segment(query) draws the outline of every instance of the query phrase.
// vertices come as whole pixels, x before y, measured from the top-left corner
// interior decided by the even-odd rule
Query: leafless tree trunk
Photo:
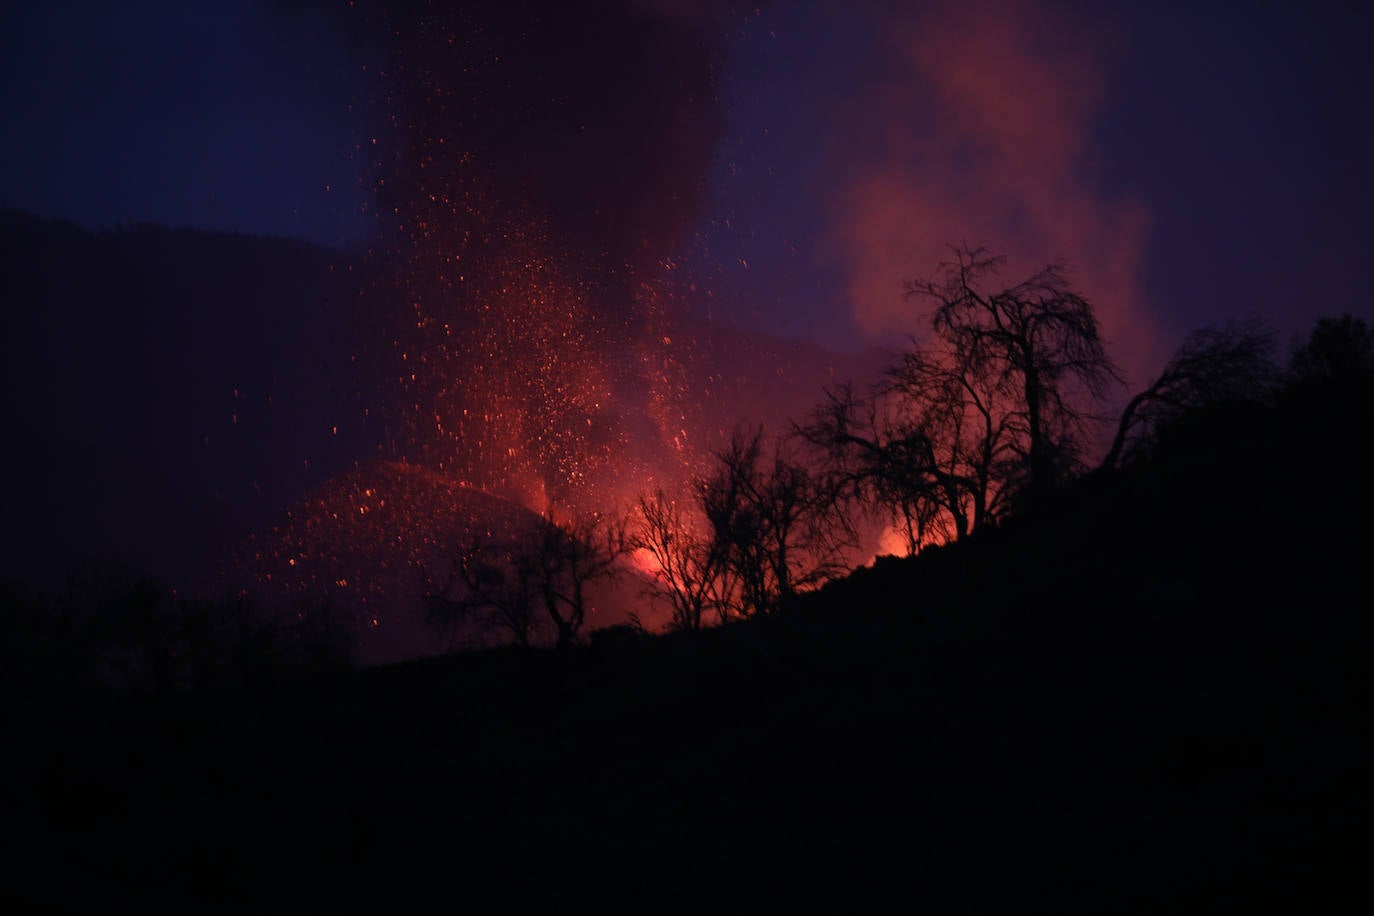
[[[530,646],[544,625],[551,626],[556,646],[564,647],[575,643],[586,621],[588,607],[587,590],[591,583],[613,579],[619,574],[621,560],[631,548],[624,521],[593,515],[562,519],[549,512],[503,542],[474,542],[454,558],[448,580],[441,586],[427,589],[426,595],[431,623],[450,634],[451,640],[460,637],[479,640],[494,630],[505,630],[516,645]]]
[[[736,432],[729,447],[717,453],[716,469],[703,483],[701,498],[713,538],[739,584],[739,612],[745,615],[768,614],[791,602],[798,592],[817,586],[845,569],[844,551],[853,544],[852,529],[841,512],[839,490],[829,486],[775,441],[770,455],[764,453],[762,429]]]
[[[1092,306],[1072,288],[1065,264],[1051,264],[1022,282],[994,293],[983,288],[1006,260],[979,249],[955,247],[953,260],[942,265],[935,278],[907,282],[907,295],[933,302],[932,324],[938,337],[949,343],[968,375],[1004,394],[1015,394],[1018,401],[1010,419],[1021,431],[1017,446],[1024,450],[1027,492],[1038,492],[1075,469],[1092,403],[1101,401],[1121,379],[1106,352]]]
[[[674,627],[684,630],[700,630],[713,611],[722,621],[727,615],[732,589],[725,545],[704,533],[704,519],[697,521],[684,512],[679,503],[660,489],[640,498],[638,509],[641,523],[633,544],[649,555],[655,567],[653,577],[655,593],[668,600],[672,608]]]

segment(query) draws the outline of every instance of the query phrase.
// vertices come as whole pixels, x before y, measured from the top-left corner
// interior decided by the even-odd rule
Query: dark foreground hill
[[[228,690],[143,695],[13,691],[7,703],[5,895],[25,908],[71,913],[124,904],[189,912],[301,912],[604,907],[628,902],[653,911],[695,906],[781,909],[839,903],[853,910],[926,908],[934,912],[1367,912],[1371,627],[1364,569],[1371,494],[1361,443],[1374,400],[1312,393],[1274,406],[1219,410],[1162,438],[1154,460],[1079,484],[1053,506],[962,545],[864,569],[774,619],[689,636],[603,638],[572,652],[487,652]]]

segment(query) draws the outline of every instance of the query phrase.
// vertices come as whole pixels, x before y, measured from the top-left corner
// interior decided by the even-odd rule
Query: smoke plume
[[[1129,377],[1137,379],[1155,363],[1156,331],[1142,288],[1149,213],[1141,200],[1105,189],[1096,156],[1094,121],[1109,93],[1106,62],[1116,38],[1108,27],[1084,23],[1081,9],[1072,20],[1043,6],[1012,0],[972,4],[937,2],[878,13],[870,8],[884,66],[848,114],[842,131],[850,146],[837,152],[843,169],[835,199],[833,237],[846,265],[855,319],[867,332],[913,332],[921,326],[916,304],[903,298],[900,280],[933,275],[953,244],[983,245],[1009,258],[1004,278],[1012,283],[1059,257],[1069,262],[1077,287],[1094,303],[1113,354]]]

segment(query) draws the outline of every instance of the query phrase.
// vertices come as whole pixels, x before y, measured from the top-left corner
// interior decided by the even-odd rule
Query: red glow
[[[1093,125],[1106,91],[1105,67],[1113,38],[1105,29],[1098,35],[1079,18],[1070,28],[1051,10],[1018,0],[985,4],[938,3],[900,6],[880,23],[898,65],[889,82],[869,86],[868,102],[845,110],[837,134],[873,138],[857,150],[843,152],[835,163],[837,193],[831,241],[846,264],[855,318],[866,331],[910,333],[920,329],[919,316],[902,296],[899,279],[921,275],[948,258],[950,243],[984,245],[1007,256],[1008,276],[1023,276],[1061,257],[1073,265],[1075,285],[1093,302],[1114,357],[1129,378],[1140,381],[1162,356],[1156,323],[1148,308],[1143,279],[1149,212],[1142,199],[1105,189],[1094,169]],[[892,112],[925,114],[893,118]]]

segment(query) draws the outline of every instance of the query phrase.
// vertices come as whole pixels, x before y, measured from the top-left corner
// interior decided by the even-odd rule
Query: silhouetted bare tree
[[[425,596],[431,625],[447,634],[452,643],[488,644],[494,634],[505,633],[513,643],[527,647],[540,639],[540,634],[550,632],[558,648],[575,643],[587,619],[589,585],[618,576],[621,561],[631,548],[625,522],[600,515],[584,515],[563,519],[551,511],[514,531],[506,540],[472,540],[452,559],[443,585],[427,581]]]
[[[962,538],[1003,515],[1014,497],[1079,470],[1090,408],[1119,378],[1103,347],[1091,306],[1069,286],[1063,265],[1051,265],[1022,283],[992,294],[982,289],[1003,261],[978,249],[954,248],[954,256],[934,279],[907,283],[908,295],[934,301],[931,342],[914,345],[885,372],[882,382],[863,397],[845,385],[827,392],[827,399],[797,431],[827,455],[829,472],[861,503],[882,508],[904,534],[909,553],[927,543]]]
[[[1074,290],[1063,262],[1049,265],[1030,277],[997,293],[983,289],[1006,260],[966,246],[953,248],[954,257],[933,278],[906,282],[907,295],[933,302],[932,327],[947,350],[940,358],[953,360],[959,377],[974,381],[978,390],[993,394],[1008,408],[1004,418],[1008,447],[1020,456],[1026,472],[1024,489],[1034,493],[1082,467],[1082,449],[1093,403],[1101,401],[1121,379],[1105,350],[1092,306]]]
[[[517,558],[518,566],[533,582],[541,598],[542,606],[556,629],[556,646],[565,647],[574,643],[587,619],[587,588],[595,582],[615,579],[620,573],[622,560],[632,548],[625,520],[598,514],[587,514],[560,520],[551,509],[535,529],[533,538],[525,544],[523,554]]]
[[[794,431],[824,456],[826,470],[838,500],[871,512],[877,511],[905,533],[908,553],[914,554],[927,539],[928,530],[940,522],[934,482],[925,472],[928,440],[902,414],[881,389],[865,397],[856,394],[851,383],[844,383],[825,391],[825,399],[802,424],[794,424]]]
[[[852,543],[852,530],[841,513],[836,492],[776,440],[765,454],[761,427],[751,431],[737,430],[729,446],[716,454],[715,470],[702,482],[701,500],[714,539],[738,585],[737,611],[742,615],[765,614],[787,605],[798,592],[818,585],[845,569],[844,552]]]
[[[538,597],[533,583],[521,568],[521,556],[517,540],[504,544],[474,539],[452,559],[446,582],[435,589],[432,582],[424,595],[430,624],[447,637],[451,649],[464,642],[480,645],[490,642],[494,634],[503,634],[518,647],[529,647],[540,629]]]
[[[994,379],[941,340],[930,346],[913,348],[885,372],[883,381],[867,398],[857,398],[848,385],[827,391],[827,399],[798,430],[805,439],[828,454],[830,471],[848,486],[853,499],[882,506],[904,534],[910,554],[927,542],[962,538],[997,517],[1024,471],[1016,445],[1015,406]]]
[[[440,587],[427,589],[426,596],[431,623],[455,637],[480,640],[490,632],[504,630],[517,645],[529,646],[546,626],[552,629],[555,645],[561,648],[575,643],[587,619],[589,585],[618,576],[622,559],[632,548],[625,521],[593,514],[561,518],[552,510],[503,541],[475,541],[453,559],[447,581]]]
[[[671,604],[673,627],[684,630],[700,630],[712,614],[723,621],[732,603],[734,581],[725,544],[704,531],[704,519],[698,520],[682,510],[681,504],[660,489],[639,499],[638,508],[640,525],[634,540],[635,547],[646,552],[654,564],[653,590]]]
[[[1160,427],[1190,411],[1227,402],[1261,397],[1277,381],[1277,369],[1271,358],[1272,340],[1269,334],[1255,324],[1233,324],[1220,328],[1204,328],[1191,333],[1151,384],[1131,398],[1122,412],[1113,441],[1100,466],[1108,469],[1130,460],[1149,446]]]

